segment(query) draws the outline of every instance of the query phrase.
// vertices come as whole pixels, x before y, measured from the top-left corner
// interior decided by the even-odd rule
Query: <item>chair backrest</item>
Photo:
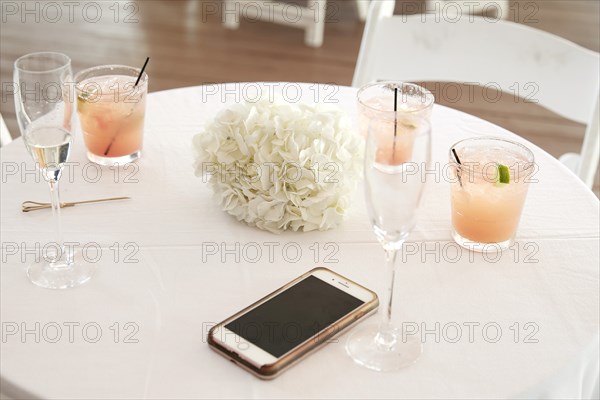
[[[12,138],[6,126],[1,114],[0,115],[0,146],[4,146],[11,142]]]
[[[598,162],[598,150],[588,145],[598,146],[598,107],[600,59],[599,54],[553,34],[512,22],[469,15],[463,15],[459,20],[443,18],[438,14],[393,15],[395,1],[376,1],[371,3],[353,79],[353,86],[358,87],[370,82],[381,80],[456,82],[481,85],[513,94],[539,104],[561,116],[587,125],[581,160],[577,174],[591,187]]]
[[[496,17],[505,19],[509,18],[510,13],[509,0],[480,0],[476,1],[470,0],[426,0],[424,11],[428,13],[438,13],[447,17],[452,18],[466,14],[485,14],[492,12]],[[416,3],[406,3],[405,9],[415,8]]]

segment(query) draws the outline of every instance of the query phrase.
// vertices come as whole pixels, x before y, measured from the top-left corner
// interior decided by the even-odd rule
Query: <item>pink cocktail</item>
[[[136,86],[136,83],[140,70],[132,67],[112,65],[92,68],[81,72],[76,76],[77,108],[85,143],[88,150],[88,158],[92,161],[102,165],[124,164],[135,160],[140,157],[143,141],[145,106],[148,84],[148,76],[144,73]]]
[[[360,133],[366,137],[369,127],[370,121],[374,118],[384,118],[400,120],[413,117],[429,120],[432,110],[434,102],[434,97],[432,93],[426,89],[418,85],[410,83],[390,81],[369,84],[362,87],[357,94],[358,102],[358,124]]]
[[[434,96],[426,89],[415,84],[395,81],[388,81],[369,84],[362,87],[357,94],[358,104],[358,121],[359,133],[366,137],[369,131],[372,135],[381,136],[376,140],[380,141],[377,152],[377,161],[389,165],[399,165],[412,159],[414,140],[414,132],[421,130],[420,123],[425,120],[428,124],[434,102]]]
[[[416,118],[398,120],[383,118],[379,118],[375,120],[371,120],[370,127],[371,134],[378,142],[378,146],[375,157],[378,163],[388,165],[399,165],[403,163],[410,162],[412,159],[415,136],[419,124],[422,124],[424,120]]]
[[[451,186],[452,234],[456,242],[462,246],[475,251],[484,251],[488,248],[497,247],[504,250],[513,243],[525,201],[534,166],[534,158],[532,152],[523,145],[503,139],[489,138],[474,138],[458,142],[452,148],[456,151],[456,155],[450,150],[449,157],[453,178]]]

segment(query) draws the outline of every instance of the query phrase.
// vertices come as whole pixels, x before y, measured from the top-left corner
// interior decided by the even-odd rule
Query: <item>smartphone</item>
[[[208,334],[208,343],[211,348],[261,379],[272,379],[294,363],[326,343],[334,336],[376,310],[379,304],[377,296],[374,292],[328,269],[320,267],[311,270],[211,328]]]

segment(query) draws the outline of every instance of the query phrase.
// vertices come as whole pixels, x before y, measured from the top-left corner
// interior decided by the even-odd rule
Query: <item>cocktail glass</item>
[[[146,97],[148,88],[148,75],[144,72],[136,86],[136,82],[140,73],[140,69],[132,67],[117,65],[108,65],[91,68],[80,72],[75,76],[78,113],[89,160],[101,165],[121,165],[134,161],[140,157],[143,141],[144,122]]]
[[[534,155],[528,148],[518,143],[500,138],[473,138],[460,141],[453,146],[449,153],[449,161],[452,180],[451,189],[452,236],[458,244],[468,249],[481,252],[493,249],[506,249],[513,243],[534,169]]]
[[[394,113],[398,119],[403,116],[410,115],[428,120],[429,122],[435,98],[432,93],[428,90],[416,84],[397,81],[384,81],[370,84],[364,86],[359,90],[357,95],[358,101],[358,121],[360,133],[366,137],[368,132],[370,121],[374,118],[394,118]]]

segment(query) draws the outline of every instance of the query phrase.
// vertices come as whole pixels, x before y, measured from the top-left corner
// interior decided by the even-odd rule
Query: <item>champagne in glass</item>
[[[404,242],[415,225],[417,212],[420,205],[425,184],[425,172],[430,160],[430,125],[426,118],[417,115],[405,114],[390,115],[382,114],[371,119],[366,143],[365,164],[365,191],[368,214],[376,237],[384,249],[387,268],[387,289],[382,297],[381,319],[379,325],[362,327],[355,331],[348,340],[346,347],[347,352],[358,364],[377,371],[392,371],[409,365],[417,360],[422,351],[421,341],[414,337],[406,335],[392,323],[392,310],[395,270],[397,252],[401,250]]]
[[[59,180],[62,169],[69,156],[72,142],[72,135],[67,131],[58,127],[40,127],[33,130],[23,137],[34,160],[37,164],[39,169],[43,172],[46,180]]]
[[[50,188],[52,209],[56,226],[55,241],[41,247],[52,249],[27,267],[27,274],[32,283],[45,288],[60,289],[78,286],[88,281],[95,273],[95,265],[80,257],[76,257],[72,249],[64,246],[61,227],[60,210],[59,182],[64,165],[68,160],[72,143],[71,131],[74,101],[73,90],[69,86],[73,82],[70,59],[65,54],[49,52],[27,54],[15,61],[14,78],[19,90],[15,97],[15,105],[18,123],[26,146]]]

